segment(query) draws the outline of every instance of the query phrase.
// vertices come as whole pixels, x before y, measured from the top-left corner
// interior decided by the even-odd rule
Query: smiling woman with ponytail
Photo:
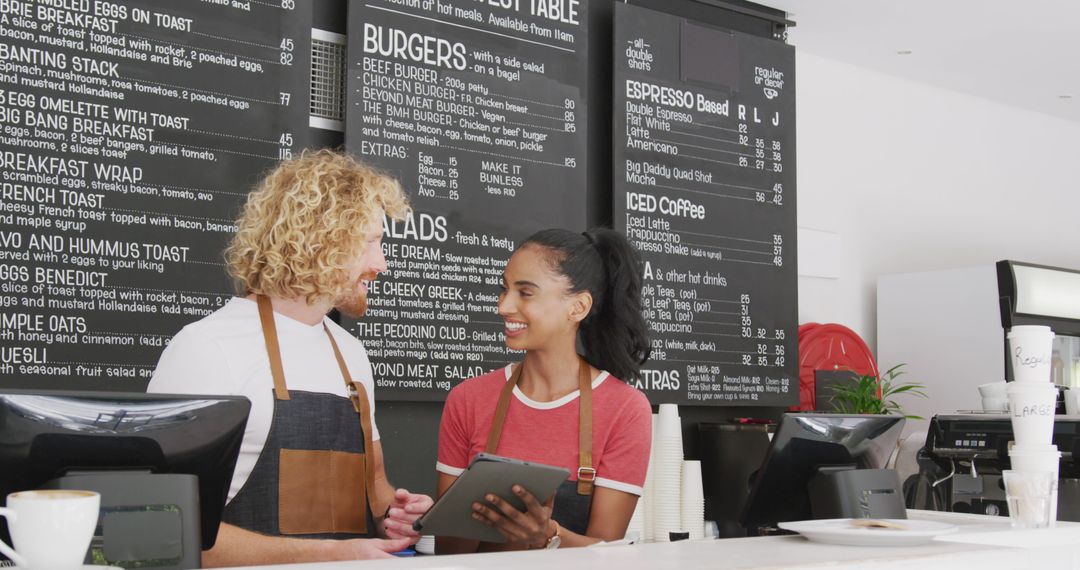
[[[641,306],[641,261],[623,235],[607,228],[580,233],[551,228],[532,235],[513,254],[504,272],[498,310],[505,323],[506,347],[526,352],[521,362],[463,382],[450,392],[443,415],[439,439],[438,493],[443,494],[480,451],[529,461],[565,467],[572,473],[551,502],[541,503],[520,487],[514,488],[528,508],[523,514],[495,495],[474,506],[474,518],[496,528],[509,542],[499,545],[440,537],[437,550],[447,553],[484,550],[579,546],[622,539],[644,485],[651,441],[651,408],[643,393],[623,382],[637,380],[650,351]]]

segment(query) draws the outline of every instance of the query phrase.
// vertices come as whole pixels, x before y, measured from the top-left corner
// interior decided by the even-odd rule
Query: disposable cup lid
[[[1016,335],[1030,335],[1034,336],[1037,335],[1053,337],[1054,335],[1049,326],[1029,325],[1018,325],[1011,328],[1007,335],[1008,339]]]
[[[1053,445],[1017,445],[1009,450],[1009,455],[1012,456],[1054,454],[1060,456],[1061,452]]]

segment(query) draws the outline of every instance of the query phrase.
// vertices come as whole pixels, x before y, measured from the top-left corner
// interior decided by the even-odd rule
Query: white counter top
[[[962,570],[1080,568],[1080,523],[1060,523],[1056,529],[1013,531],[1007,518],[910,510],[909,518],[947,522],[958,525],[959,532],[941,537],[928,545],[896,547],[854,547],[813,543],[799,536],[787,536],[647,544],[624,546],[448,556],[427,556],[389,560],[342,562],[259,567],[264,569],[317,570],[353,569],[376,570],[461,570],[465,569],[492,570],[649,570],[658,568],[759,569],[819,568],[872,570],[893,569],[917,570],[956,568]]]

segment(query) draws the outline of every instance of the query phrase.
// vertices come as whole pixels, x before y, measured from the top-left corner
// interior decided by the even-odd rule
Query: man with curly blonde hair
[[[225,252],[229,272],[236,282],[239,295],[210,315],[181,329],[163,353],[147,390],[153,392],[244,395],[253,404],[215,547],[203,554],[204,567],[387,557],[418,539],[411,523],[431,505],[431,498],[390,487],[385,474],[382,449],[373,415],[373,374],[362,343],[325,316],[334,308],[357,318],[366,311],[368,284],[387,268],[381,245],[384,215],[399,220],[410,212],[406,197],[395,180],[343,154],[322,149],[279,164],[247,198],[234,239]]]

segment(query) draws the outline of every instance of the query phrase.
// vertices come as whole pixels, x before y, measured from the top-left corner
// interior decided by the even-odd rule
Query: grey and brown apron
[[[552,514],[552,518],[562,527],[578,534],[584,535],[588,526],[591,509],[592,493],[596,476],[596,472],[592,465],[592,383],[589,365],[582,360],[579,367],[579,466],[577,470],[577,481],[566,480],[557,488]],[[495,454],[514,389],[520,380],[522,364],[517,364],[513,369],[511,376],[501,391],[485,452]]]
[[[323,326],[332,347],[350,398],[324,393],[288,390],[284,376],[276,328],[270,299],[260,295],[257,300],[262,330],[270,362],[275,394],[271,428],[262,451],[246,483],[225,508],[222,519],[226,523],[266,535],[305,538],[359,538],[376,536],[376,525],[372,513],[383,511],[374,494],[373,464],[368,455],[373,448],[370,410],[365,388],[360,382],[353,382],[337,344],[328,328]]]

